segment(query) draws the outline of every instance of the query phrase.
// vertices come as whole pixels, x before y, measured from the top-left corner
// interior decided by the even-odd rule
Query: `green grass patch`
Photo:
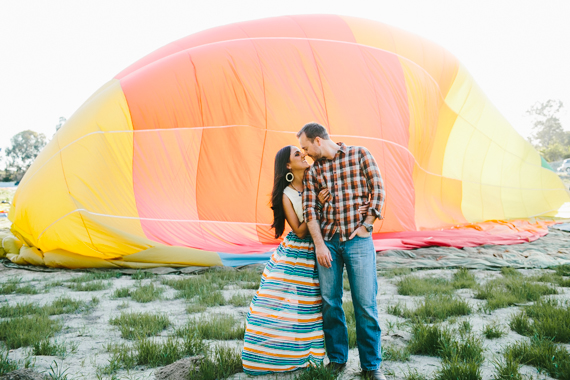
[[[30,346],[37,342],[47,339],[51,337],[62,329],[62,322],[50,319],[45,313],[39,315],[35,315],[19,317],[6,320],[0,322],[0,341],[3,341],[8,349],[13,349],[21,347]]]
[[[506,334],[506,333],[505,329],[497,322],[495,321],[486,325],[485,326],[483,330],[483,335],[488,339],[495,339],[500,338]]]
[[[452,284],[455,289],[474,288],[477,283],[474,275],[465,268],[460,268],[454,273],[453,278]]]
[[[513,268],[507,267],[502,267],[500,271],[503,276],[508,277],[522,277],[522,274],[517,270]]]
[[[45,315],[49,316],[53,315],[70,314],[87,311],[94,307],[99,301],[86,302],[63,296],[53,301],[51,304],[40,306],[36,303],[18,303],[15,305],[3,305],[0,309],[0,318],[11,318],[20,317],[28,315]]]
[[[452,334],[449,329],[436,324],[437,325],[430,325],[417,323],[412,326],[412,338],[408,344],[408,349],[411,354],[434,356],[439,356],[441,350],[444,346],[449,345],[452,340]]]
[[[109,322],[110,324],[118,327],[124,339],[135,339],[157,335],[171,325],[169,318],[165,315],[140,312],[134,312],[130,313],[122,313],[117,317],[111,318]]]
[[[66,281],[66,282],[78,284],[83,283],[100,280],[106,280],[114,278],[118,278],[122,276],[122,273],[120,272],[104,271],[106,272],[98,272],[86,273],[80,276],[75,277]]]
[[[186,311],[188,314],[199,313],[204,312],[207,308],[206,306],[197,304],[190,304],[186,307]]]
[[[479,299],[483,299],[487,301],[486,309],[493,310],[531,301],[537,301],[541,296],[555,294],[559,293],[556,289],[549,285],[536,283],[522,277],[521,273],[510,268],[503,268],[505,273],[505,277],[491,280],[485,284],[476,288],[475,298]]]
[[[568,301],[563,302],[553,299],[541,299],[534,304],[524,307],[522,311],[514,316],[510,322],[511,329],[522,335],[543,337],[557,342],[566,344],[570,343],[570,306]]]
[[[327,368],[323,363],[316,365],[311,365],[299,371],[297,375],[293,380],[336,380],[340,374],[336,372],[331,368]]]
[[[227,304],[227,302],[221,291],[217,290],[209,293],[203,293],[199,295],[197,299],[197,303],[203,306],[209,307],[222,306]]]
[[[18,363],[8,358],[8,351],[4,350],[0,348],[0,375],[6,374],[13,371],[18,369]]]
[[[408,367],[408,369],[404,375],[404,380],[428,380],[428,378],[424,375],[420,373],[419,373],[417,369],[412,369]]]
[[[144,271],[139,269],[134,273],[131,276],[132,279],[137,280],[149,279],[153,279],[157,276],[153,273],[148,271]]]
[[[98,291],[105,290],[110,288],[112,284],[108,281],[97,280],[95,281],[74,283],[70,283],[66,285],[69,289],[76,291],[85,291],[83,292]]]
[[[393,278],[399,276],[407,275],[411,273],[413,271],[409,268],[405,267],[406,268],[393,268],[387,271],[383,272],[382,273],[384,277],[389,278]]]
[[[388,345],[383,345],[382,348],[382,359],[388,361],[398,361],[402,362],[409,361],[410,357],[410,353],[407,348],[398,348]]]
[[[0,295],[15,294],[38,294],[39,292],[34,286],[30,285],[21,285],[22,278],[14,278],[0,284]]]
[[[557,266],[550,269],[554,269],[558,275],[563,276],[570,276],[570,264],[566,264],[558,266]]]
[[[495,375],[494,379],[499,380],[523,380],[523,378],[519,371],[520,371],[521,364],[516,360],[511,357],[500,359],[494,360],[493,364],[495,368],[496,375]]]
[[[399,295],[414,296],[421,296],[435,294],[450,294],[455,290],[450,281],[440,278],[429,277],[425,278],[421,278],[414,276],[406,276],[396,283]]]
[[[391,314],[415,320],[419,320],[430,323],[445,320],[451,317],[467,315],[471,314],[472,310],[468,303],[466,301],[447,295],[438,295],[434,296],[428,296],[422,301],[418,302],[416,307],[413,311],[400,304],[394,306],[388,307],[387,311]]]
[[[459,361],[444,362],[441,368],[435,373],[434,380],[482,380],[480,364],[475,363],[471,362],[464,362],[457,360]]]
[[[113,298],[123,298],[130,297],[131,293],[131,288],[127,287],[121,287],[123,288],[119,288],[115,289],[112,295]]]
[[[238,321],[234,316],[230,315],[217,314],[215,315],[210,315],[201,319],[191,319],[182,327],[176,330],[176,335],[182,337],[195,335],[202,339],[219,340],[226,340],[243,339],[245,332],[245,326],[242,320]]]
[[[570,379],[570,354],[568,350],[555,344],[551,340],[533,337],[530,342],[518,342],[506,347],[504,354],[505,361],[510,361],[515,363],[519,363],[536,367],[540,371],[546,371],[552,377],[559,379]]]
[[[135,289],[130,292],[131,299],[137,302],[142,303],[146,303],[161,299],[164,289],[155,285],[155,284],[151,282],[144,285],[139,283],[135,285]]]
[[[55,356],[64,357],[67,353],[67,345],[63,342],[52,341],[49,339],[45,339],[43,340],[37,341],[32,344],[32,354],[35,356]]]
[[[241,357],[241,353],[239,349],[219,345],[214,347],[208,354],[201,363],[200,366],[191,370],[188,378],[196,380],[210,380],[225,379],[232,375],[243,371]],[[320,379],[318,378],[312,377],[309,379]]]
[[[252,298],[252,296],[245,294],[234,294],[228,301],[228,303],[236,307],[245,307],[250,305]]]
[[[353,348],[357,347],[356,324],[355,314],[354,309],[354,304],[350,301],[345,301],[342,305],[344,311],[347,328],[348,338],[348,342],[349,348]]]
[[[137,339],[132,345],[124,343],[114,344],[107,345],[107,350],[111,355],[109,363],[101,372],[104,374],[112,374],[121,369],[131,370],[137,366],[158,367],[167,365],[181,359],[186,356],[190,356],[202,353],[205,347],[201,341],[197,339],[181,341],[174,337],[169,337],[165,340],[161,340],[154,338]]]

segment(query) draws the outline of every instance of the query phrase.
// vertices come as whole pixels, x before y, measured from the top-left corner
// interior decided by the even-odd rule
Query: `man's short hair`
[[[311,122],[304,125],[301,130],[296,134],[297,138],[301,138],[300,137],[303,133],[312,143],[316,137],[320,137],[320,138],[325,140],[329,140],[330,138],[326,129],[321,125],[315,122]]]

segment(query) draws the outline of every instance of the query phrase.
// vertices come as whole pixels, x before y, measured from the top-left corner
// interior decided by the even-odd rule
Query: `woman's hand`
[[[370,207],[370,201],[366,201],[363,205],[359,207],[358,212],[362,216],[366,216]]]
[[[330,193],[328,189],[326,188],[325,188],[321,190],[318,195],[318,201],[323,205],[331,198]]]

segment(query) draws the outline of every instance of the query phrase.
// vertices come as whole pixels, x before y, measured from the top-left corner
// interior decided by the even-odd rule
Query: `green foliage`
[[[452,334],[449,329],[436,324],[431,326],[426,324],[417,323],[412,326],[412,338],[408,344],[408,349],[411,354],[425,355],[430,356],[439,356],[441,350],[444,346],[449,345],[452,340]]]
[[[388,308],[387,311],[391,314],[405,318],[409,318],[426,322],[432,322],[443,321],[450,317],[467,315],[472,312],[471,308],[466,301],[447,295],[437,295],[435,296],[428,296],[422,301],[418,302],[415,310],[411,310],[399,304]]]
[[[4,350],[0,348],[0,375],[2,375],[13,371],[19,368],[16,362],[8,358],[8,351]]]
[[[14,135],[11,139],[11,146],[6,149],[6,156],[8,160],[6,168],[15,172],[16,180],[19,181],[33,162],[42,149],[46,144],[46,138],[44,134],[35,132],[30,130],[26,130]]]
[[[540,370],[544,370],[551,376],[558,379],[570,379],[570,353],[566,348],[558,346],[548,339],[544,339],[533,337],[530,342],[526,341],[517,342],[507,347],[504,352],[505,360],[537,367]]]
[[[93,281],[82,283],[71,283],[67,285],[71,290],[78,291],[99,291],[108,289],[111,287],[111,283],[107,281],[103,282],[105,281],[97,280],[99,281]]]
[[[146,303],[154,301],[160,299],[164,290],[162,287],[155,286],[154,283],[151,282],[145,285],[139,283],[136,285],[134,290],[130,291],[130,295],[131,299],[137,302],[142,303]]]
[[[408,368],[407,372],[404,375],[404,380],[428,380],[428,379],[425,375],[421,374],[415,369]]]
[[[61,331],[62,325],[61,321],[52,320],[45,314],[35,315],[19,317],[6,320],[0,322],[0,340],[4,342],[7,348],[12,349],[33,345],[35,343],[52,337],[55,333]]]
[[[125,298],[130,296],[131,292],[130,288],[128,287],[122,287],[124,288],[119,288],[115,289],[112,295],[113,298]]]
[[[465,268],[460,268],[454,273],[453,278],[452,284],[455,289],[472,288],[476,286],[476,281],[474,275]]]
[[[497,322],[496,321],[486,325],[483,330],[483,332],[484,336],[488,339],[493,339],[500,338],[506,334],[506,332],[502,326]]]
[[[191,319],[182,327],[176,330],[176,335],[180,337],[195,335],[203,339],[222,340],[226,340],[243,339],[245,332],[245,326],[241,320],[239,324],[235,317],[231,315],[215,314],[217,315],[211,315],[202,319]]]
[[[407,275],[411,273],[413,271],[409,268],[405,267],[400,267],[402,268],[393,268],[387,271],[382,273],[386,278],[393,278],[398,276]]]
[[[234,306],[239,307],[245,307],[250,305],[252,298],[252,296],[245,294],[235,294],[229,299],[228,303]]]
[[[342,306],[344,311],[347,328],[349,348],[354,348],[357,346],[356,327],[356,321],[355,317],[354,306],[351,301],[345,301]]]
[[[433,380],[481,380],[482,378],[481,373],[481,369],[479,364],[472,362],[454,361],[449,362],[444,362],[441,367],[437,372]]]
[[[519,362],[511,357],[506,357],[502,359],[498,359],[493,362],[496,371],[495,380],[523,380],[523,378],[519,371],[521,366]]]
[[[195,313],[199,313],[204,312],[207,308],[206,306],[197,304],[189,304],[186,308],[186,312],[190,314]]]
[[[68,369],[64,369],[59,367],[58,363],[54,360],[50,366],[50,370],[46,373],[45,377],[49,379],[50,380],[68,380],[68,374],[66,373]]]
[[[154,273],[146,271],[138,270],[133,274],[132,273],[131,278],[135,280],[152,279],[156,277],[156,276]]]
[[[427,278],[419,278],[415,276],[406,276],[396,283],[399,295],[405,295],[420,296],[434,294],[451,294],[454,290],[454,288],[447,279],[429,277]]]
[[[102,271],[100,272],[96,272],[86,273],[80,276],[75,277],[66,281],[72,283],[84,283],[99,280],[106,280],[114,278],[118,278],[122,276],[122,272],[106,271]]]
[[[323,363],[316,365],[310,365],[304,369],[300,371],[300,373],[293,380],[335,380],[339,377],[339,373],[331,368],[327,368]]]
[[[0,295],[15,294],[38,294],[39,292],[34,286],[30,285],[21,285],[21,278],[13,278],[15,279],[10,279],[3,283],[0,283]]]
[[[494,279],[489,281],[485,284],[477,287],[475,297],[478,299],[485,299],[487,302],[486,309],[493,310],[521,303],[538,300],[542,295],[558,294],[557,290],[551,286],[533,282],[525,278],[517,271],[510,268],[504,268],[500,271],[504,274],[503,278]]]
[[[570,340],[570,306],[567,301],[563,302],[553,299],[542,299],[531,305],[525,306],[523,310],[512,318],[510,323],[511,329],[522,335],[531,336],[537,336],[547,338],[557,342],[569,344]]]
[[[38,355],[49,356],[65,356],[67,352],[67,345],[63,342],[51,341],[47,339],[37,341],[32,344],[32,354],[38,356]]]
[[[170,326],[171,323],[169,319],[166,315],[155,314],[140,312],[134,312],[130,313],[122,313],[117,317],[111,318],[109,322],[111,325],[118,326],[122,337],[125,339],[134,339],[153,336],[158,334]]]
[[[558,266],[557,266],[551,269],[554,269],[558,275],[563,276],[570,276],[570,264],[566,264]]]
[[[398,361],[402,362],[409,361],[410,357],[410,352],[405,348],[397,348],[390,346],[382,345],[382,359],[388,361]]]
[[[240,350],[236,348],[232,348],[224,346],[215,346],[212,352],[207,355],[198,367],[191,370],[188,378],[195,380],[210,380],[225,379],[236,373],[242,372],[243,366],[242,368],[241,354]]]

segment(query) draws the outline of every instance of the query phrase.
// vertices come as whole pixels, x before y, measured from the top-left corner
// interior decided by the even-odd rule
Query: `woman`
[[[275,159],[274,182],[271,201],[274,217],[272,226],[275,230],[275,237],[279,238],[284,232],[286,220],[292,230],[284,239],[272,256],[263,273],[260,287],[252,301],[247,318],[242,357],[244,372],[253,375],[291,371],[313,364],[320,364],[325,357],[324,338],[322,329],[321,296],[315,261],[314,246],[303,217],[302,208],[303,179],[305,171],[310,165],[305,159],[305,155],[295,146],[286,146],[278,152]],[[318,197],[321,206],[331,198],[327,189],[322,189]],[[369,207],[363,206],[358,211],[366,213]]]

